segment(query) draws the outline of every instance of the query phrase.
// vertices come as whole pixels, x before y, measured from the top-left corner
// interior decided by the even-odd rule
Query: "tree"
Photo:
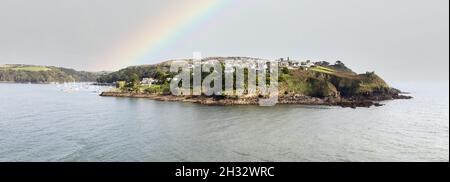
[[[159,84],[163,84],[165,82],[169,75],[160,68],[158,67],[156,70],[155,77],[158,81]]]
[[[126,88],[126,82],[124,81],[118,81],[117,84],[117,88],[118,88],[122,91],[124,91]]]
[[[328,66],[331,64],[329,62],[325,61],[319,61],[321,62],[316,62],[315,65],[322,66]]]
[[[140,87],[140,80],[139,76],[135,73],[130,76],[130,81],[127,85],[127,88],[132,89],[130,90],[137,93],[138,91],[139,93]]]
[[[287,67],[283,67],[281,70],[282,73],[285,74],[289,74],[289,69]]]

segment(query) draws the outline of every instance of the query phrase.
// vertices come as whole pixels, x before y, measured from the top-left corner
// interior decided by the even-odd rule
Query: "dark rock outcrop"
[[[374,97],[361,97],[363,96],[349,98],[331,97],[320,98],[308,96],[294,95],[282,96],[278,97],[278,104],[290,104],[313,105],[322,105],[337,106],[353,108],[362,107],[369,107],[374,106],[379,107],[383,105],[377,102],[379,101],[397,99],[408,99],[413,98],[409,96],[399,95],[373,96]],[[146,98],[162,101],[179,101],[195,103],[206,105],[218,105],[222,106],[235,105],[258,105],[260,97],[241,97],[243,98],[236,97],[214,96],[215,97],[199,96],[179,96],[167,95],[149,94],[126,92],[102,92],[99,96],[112,97],[123,97]]]

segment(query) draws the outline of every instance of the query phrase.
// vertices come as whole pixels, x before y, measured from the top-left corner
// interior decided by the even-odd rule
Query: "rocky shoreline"
[[[380,101],[400,99],[410,99],[413,97],[404,95],[396,94],[390,95],[364,96],[345,98],[338,98],[332,97],[320,98],[308,96],[294,95],[283,96],[279,96],[278,100],[278,104],[288,104],[311,105],[318,105],[337,106],[354,108],[361,107],[369,107],[374,106],[378,107],[384,105],[379,103]],[[110,97],[121,97],[142,98],[146,98],[154,100],[163,101],[178,101],[194,103],[205,105],[216,105],[220,106],[241,105],[258,105],[259,98],[255,97],[238,98],[228,97],[217,97],[195,96],[176,96],[172,95],[150,94],[141,93],[125,92],[102,92],[99,96]]]

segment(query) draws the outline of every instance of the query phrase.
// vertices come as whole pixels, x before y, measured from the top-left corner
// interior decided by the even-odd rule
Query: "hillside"
[[[369,72],[361,74],[357,74],[347,67],[341,61],[337,61],[334,65],[323,61],[314,63],[309,67],[301,66],[294,67],[284,66],[280,66],[279,79],[279,94],[282,96],[308,96],[320,98],[330,97],[337,98],[343,97],[348,98],[362,96],[383,96],[400,93],[399,91],[389,87],[384,80],[373,72]],[[129,90],[140,92],[167,94],[169,86],[168,80],[175,74],[169,72],[170,60],[159,64],[127,67],[116,72],[100,76],[97,81],[103,83],[113,83],[124,80],[127,85],[122,89]],[[138,88],[131,83],[137,80],[141,80],[144,78],[152,78],[156,80],[156,84],[150,88]],[[221,57],[217,58],[205,58],[208,59],[216,59],[220,61],[227,59],[252,60],[259,60],[255,58],[237,57],[231,57],[224,58]]]
[[[61,67],[45,66],[29,65],[13,64],[8,64],[4,65],[0,65],[0,81],[3,82],[33,83],[41,83],[64,82],[95,82],[100,74],[96,73],[81,71],[77,71],[73,69],[63,68]]]

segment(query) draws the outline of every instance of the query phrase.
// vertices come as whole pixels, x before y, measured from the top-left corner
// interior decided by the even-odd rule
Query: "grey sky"
[[[448,81],[449,51],[449,0],[443,0],[313,0],[243,0],[234,1],[210,18],[207,23],[201,24],[149,59],[148,63],[154,63],[167,59],[191,57],[193,51],[201,51],[204,56],[245,56],[267,58],[287,57],[316,60],[325,60],[331,62],[338,60],[342,61],[358,72],[374,70],[389,82],[440,80]],[[161,13],[178,13],[165,11],[167,6],[182,0],[165,1],[161,0],[44,0],[0,0],[0,64],[15,63],[64,66],[82,70],[113,70],[131,65],[128,61],[113,60],[119,64],[109,65],[107,56],[129,35],[144,24],[158,18]]]

